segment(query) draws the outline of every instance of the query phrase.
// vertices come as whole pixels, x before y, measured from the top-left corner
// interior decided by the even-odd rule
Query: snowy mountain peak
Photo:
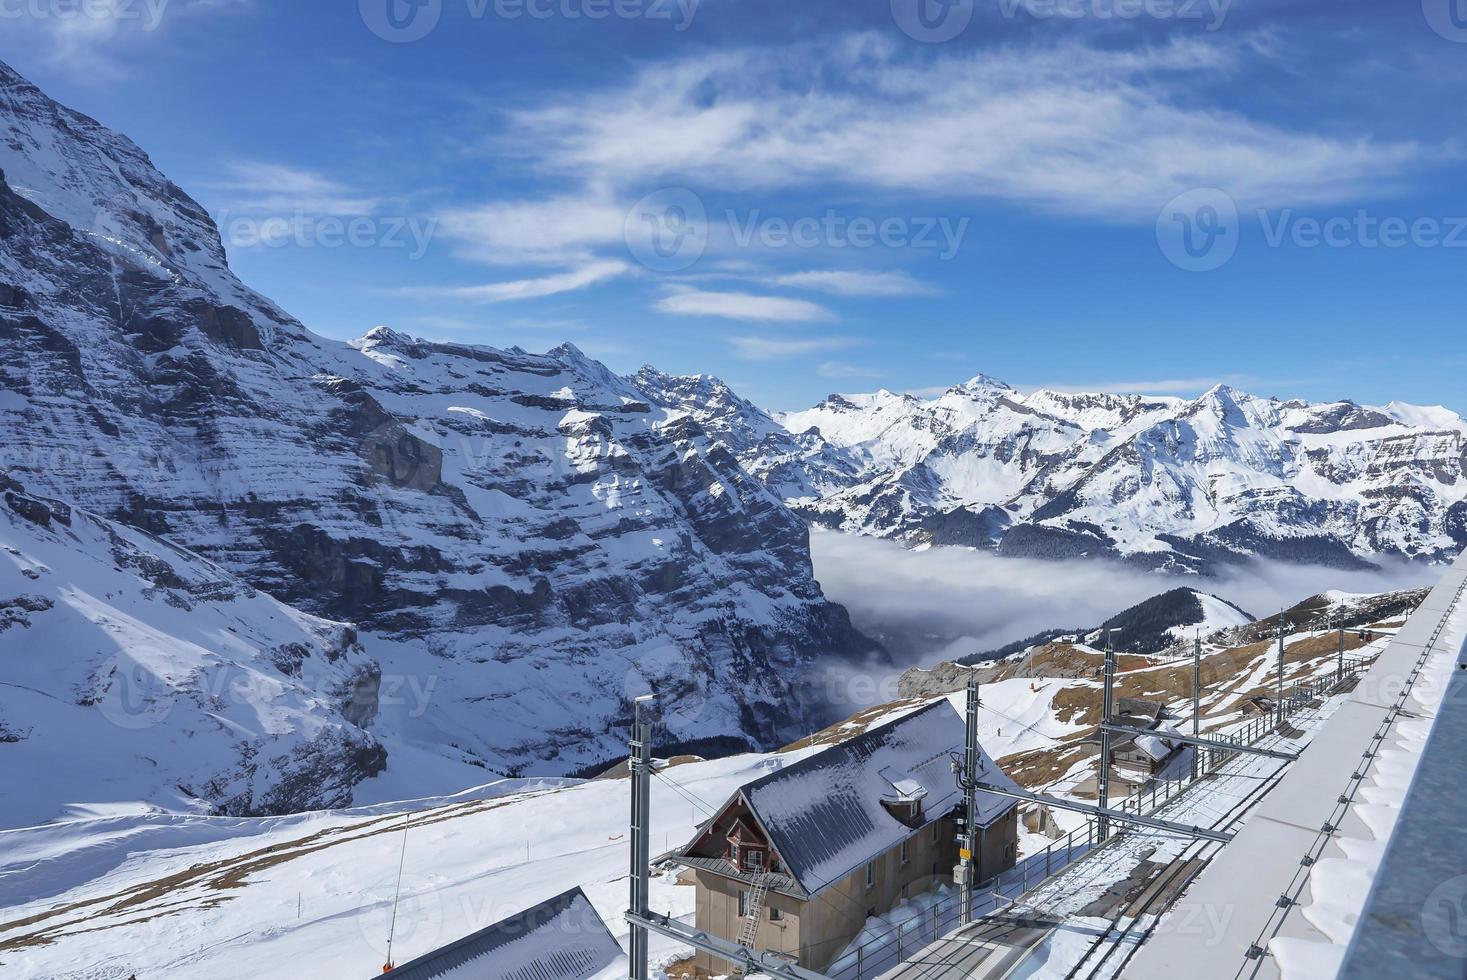
[[[1192,399],[1039,390],[1024,396],[986,379],[975,387],[959,385],[933,401],[897,398],[889,393],[832,396],[812,409],[778,416],[791,433],[824,442],[825,452],[811,458],[808,444],[796,465],[822,477],[820,499],[797,501],[798,511],[817,524],[918,543],[947,543],[996,548],[1006,554],[1045,557],[1113,555],[1149,567],[1199,569],[1253,555],[1344,565],[1359,564],[1377,555],[1445,558],[1467,547],[1467,422],[1450,411],[1393,403],[1382,410],[1345,401],[1317,405],[1260,398],[1223,383]],[[843,457],[852,476],[840,479],[831,456]]]

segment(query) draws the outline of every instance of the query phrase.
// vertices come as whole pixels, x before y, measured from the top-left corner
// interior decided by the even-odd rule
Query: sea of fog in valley
[[[896,679],[908,666],[926,666],[994,649],[1049,629],[1093,627],[1128,607],[1160,593],[1183,586],[1214,594],[1261,618],[1325,590],[1374,593],[1432,585],[1442,572],[1440,566],[1389,560],[1375,570],[1351,570],[1260,561],[1230,568],[1212,577],[1138,570],[1111,560],[1053,562],[1006,557],[964,548],[907,549],[887,540],[823,531],[811,534],[816,574],[828,597],[847,607],[857,628],[881,642],[891,654],[891,663],[829,663],[822,665],[820,685],[836,716],[895,697]]]

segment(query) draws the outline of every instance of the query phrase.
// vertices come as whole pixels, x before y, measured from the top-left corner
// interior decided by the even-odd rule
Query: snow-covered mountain
[[[0,690],[0,754],[8,778],[0,789],[0,826],[28,825],[50,819],[72,804],[150,802],[176,810],[237,815],[271,814],[349,805],[354,784],[381,771],[387,754],[370,729],[378,711],[381,670],[360,649],[355,629],[298,612],[239,581],[223,569],[149,534],[31,494],[0,471]]]
[[[687,414],[650,403],[635,387],[569,346],[544,354],[419,342],[382,328],[349,345],[318,337],[232,276],[213,220],[128,140],[55,102],[0,65],[0,465],[26,488],[170,539],[282,601],[362,628],[361,642],[385,669],[434,693],[421,712],[383,704],[379,730],[391,764],[394,743],[507,772],[568,770],[607,758],[624,743],[629,698],[654,689],[681,707],[669,721],[674,738],[727,737],[767,746],[803,732],[811,720],[789,690],[816,656],[871,649],[812,578],[806,525]]]
[[[755,444],[729,438],[728,447],[814,524],[909,542],[974,546],[1026,557],[1118,556],[1145,566],[1197,570],[1252,555],[1349,567],[1383,555],[1443,561],[1467,546],[1467,421],[1447,410],[1394,403],[1383,408],[1264,399],[1221,385],[1194,400],[1042,391],[1024,394],[982,375],[931,400],[907,394],[834,395],[812,409],[771,418],[756,410],[744,421],[720,417],[719,432],[760,432]],[[766,419],[780,423],[788,434],[765,433]]]

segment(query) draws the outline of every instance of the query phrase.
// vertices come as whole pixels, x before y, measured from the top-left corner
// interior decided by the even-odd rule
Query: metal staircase
[[[769,892],[788,883],[789,879],[783,874],[768,872],[754,878],[748,913],[744,918],[737,944],[744,949],[755,950],[758,932],[767,904]],[[743,967],[737,964],[733,973],[737,976],[745,975]]]
[[[754,888],[751,894],[749,911],[744,920],[738,942],[741,947],[752,949],[756,940],[759,926],[762,919],[770,888],[780,876],[765,874],[755,879]]]

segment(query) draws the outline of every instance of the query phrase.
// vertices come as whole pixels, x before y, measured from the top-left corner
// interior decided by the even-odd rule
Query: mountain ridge
[[[1005,555],[1046,558],[1111,557],[1148,568],[1201,572],[1259,557],[1359,568],[1385,558],[1449,560],[1467,545],[1467,422],[1448,409],[1395,402],[1377,408],[1346,400],[1322,403],[1260,398],[1223,383],[1194,398],[1035,390],[1026,394],[981,374],[931,399],[883,390],[866,394],[833,394],[808,411],[762,415],[782,426],[790,438],[769,436],[756,453],[731,441],[731,451],[757,461],[754,472],[780,474],[768,481],[797,513],[816,525],[919,545],[943,544],[990,549]]]

